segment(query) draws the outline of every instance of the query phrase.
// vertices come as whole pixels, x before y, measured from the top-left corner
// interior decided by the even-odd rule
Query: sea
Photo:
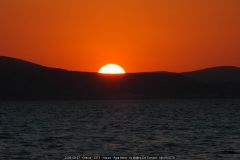
[[[204,159],[215,160],[236,160],[240,159],[240,99],[167,99],[163,100],[106,100],[72,101],[18,101],[0,102],[0,160],[46,160],[87,159],[133,159],[137,160],[148,159],[159,159],[200,160]]]

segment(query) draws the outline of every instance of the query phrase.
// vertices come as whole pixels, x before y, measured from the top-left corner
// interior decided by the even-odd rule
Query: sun
[[[98,73],[105,74],[122,74],[126,73],[124,69],[120,66],[115,64],[107,64],[105,65],[99,69]]]

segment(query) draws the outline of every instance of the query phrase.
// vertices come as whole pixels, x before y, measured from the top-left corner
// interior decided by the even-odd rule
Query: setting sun
[[[101,70],[98,71],[98,73],[107,74],[122,74],[126,73],[124,69],[120,66],[115,64],[109,64],[105,65],[99,69]]]

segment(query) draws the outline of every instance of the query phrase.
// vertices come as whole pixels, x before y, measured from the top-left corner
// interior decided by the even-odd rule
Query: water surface
[[[233,99],[223,100],[197,100],[129,100],[122,101],[118,100],[114,101],[62,101],[30,102],[0,102],[0,159],[63,159],[67,156],[87,155],[124,156],[145,155],[176,156],[176,159],[240,159],[240,100]]]

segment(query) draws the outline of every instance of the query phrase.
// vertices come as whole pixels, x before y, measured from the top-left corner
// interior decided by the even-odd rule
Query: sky
[[[23,59],[47,66],[52,67],[63,68],[69,70],[96,72],[102,66],[109,63],[115,63],[120,65],[128,72],[163,71],[181,72],[194,70],[214,66],[227,65],[240,66],[240,0],[0,0],[0,55],[14,57]]]

